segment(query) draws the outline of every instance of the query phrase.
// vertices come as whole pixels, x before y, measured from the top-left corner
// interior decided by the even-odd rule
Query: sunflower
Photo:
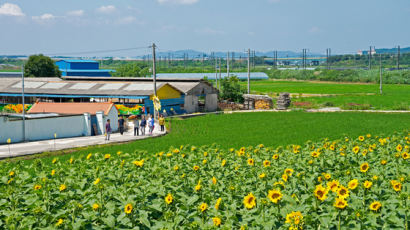
[[[59,188],[60,192],[61,191],[67,190],[65,189],[67,188],[65,184],[61,184]]]
[[[195,165],[194,167],[193,165],[193,170],[196,171],[200,170],[199,169],[199,166]]]
[[[95,185],[96,185],[100,182],[100,178],[98,178],[92,183]]]
[[[143,167],[144,163],[144,159],[140,160],[133,161],[133,164],[138,167]]]
[[[217,184],[217,180],[214,176],[212,179],[212,182],[215,186]]]
[[[230,152],[232,153],[232,151],[233,153],[235,149],[234,148],[230,148],[229,151]]]
[[[219,217],[216,217],[212,218],[212,219],[214,226],[219,227],[221,224],[221,219]]]
[[[327,173],[325,173],[324,176],[325,179],[327,180],[331,179],[331,174]]]
[[[402,153],[402,157],[404,160],[409,159],[410,155],[408,154],[410,153],[404,152]]]
[[[269,162],[271,161],[265,160],[263,163],[264,168],[265,167],[269,167],[271,163]]]
[[[54,164],[57,162],[57,158],[54,158],[52,161],[53,165]]]
[[[250,158],[247,160],[248,165],[253,166],[254,164],[254,159]]]
[[[348,207],[348,205],[346,200],[341,198],[336,198],[334,205],[334,207],[341,209],[344,209],[347,205]]]
[[[298,152],[299,154],[300,150],[301,146],[299,145],[293,145],[293,153],[297,154]]]
[[[301,212],[299,211],[296,212],[292,211],[291,213],[287,214],[285,223],[287,223],[293,225],[298,225],[303,223],[303,216]]]
[[[51,171],[51,176],[54,176],[56,171],[54,170]]]
[[[363,142],[365,138],[363,137],[365,136],[359,136],[358,140],[362,142],[362,140]]]
[[[202,212],[204,212],[208,209],[208,205],[206,203],[202,203],[199,207],[199,210]]]
[[[278,154],[274,154],[272,157],[272,159],[276,160],[279,159],[279,155]]]
[[[350,181],[349,180],[348,187],[351,191],[352,190],[356,189],[359,183],[357,179],[354,179]]]
[[[175,165],[174,168],[175,171],[179,170],[179,166],[177,165]]]
[[[224,160],[226,159],[222,160],[221,165],[223,168],[226,164],[226,160]]]
[[[280,190],[273,189],[268,192],[268,197],[270,200],[272,202],[276,204],[277,203],[281,200],[283,196]]]
[[[352,150],[356,155],[360,150],[361,149],[357,146],[355,146]]]
[[[284,173],[288,175],[288,176],[292,176],[292,175],[294,171],[295,170],[291,169],[288,168],[284,170]]]
[[[330,190],[334,192],[337,192],[339,185],[339,181],[337,180],[332,180],[332,181],[327,183],[327,187],[329,191]]]
[[[396,150],[399,152],[401,152],[403,149],[402,145],[400,144],[396,146]]]
[[[316,198],[322,201],[324,201],[327,197],[328,191],[329,191],[328,189],[324,187],[320,184],[321,185],[317,185],[314,191],[314,194]]]
[[[110,159],[111,155],[109,154],[105,154],[104,157],[104,159]]]
[[[342,187],[341,185],[337,191],[337,194],[339,198],[343,199],[347,199],[345,198],[349,197],[349,192],[348,188],[347,188],[342,185]]]
[[[168,205],[172,203],[173,201],[173,197],[171,193],[168,193],[168,194],[165,198],[166,205],[167,203]]]
[[[42,186],[40,185],[35,185],[34,188],[34,190],[38,190],[42,188]]]
[[[315,151],[311,153],[311,156],[315,158],[318,158],[320,155],[320,153],[316,151]]]
[[[366,180],[363,185],[366,189],[370,189],[372,185],[372,182],[367,180]]]
[[[69,162],[71,165],[74,161],[74,159],[72,158],[70,158]]]
[[[63,219],[60,218],[55,225],[57,227],[63,224]]]
[[[331,144],[333,145],[330,145],[329,149],[333,151],[335,150],[335,145]]]
[[[201,190],[201,180],[199,180],[197,185],[195,187],[195,191],[197,191]]]
[[[247,209],[251,209],[256,206],[256,200],[255,196],[251,193],[250,193],[246,196],[245,196],[243,201],[244,205]]]
[[[216,210],[219,210],[219,207],[221,203],[222,199],[223,198],[218,198],[216,203],[214,207]]]
[[[205,164],[207,163],[207,159],[204,159],[202,163]]]
[[[288,175],[287,174],[283,174],[282,176],[282,180],[286,182],[287,182],[288,179]]]
[[[92,206],[92,207],[94,211],[98,210],[100,206],[96,203],[95,202]]]
[[[93,154],[89,153],[86,158],[88,160],[93,156],[91,155]]]
[[[132,204],[129,203],[125,206],[124,211],[126,214],[130,214],[132,212],[133,208]]]
[[[394,190],[398,192],[401,191],[402,185],[399,181],[393,180],[392,179],[391,184]]]
[[[266,177],[266,175],[267,174],[263,173],[259,175],[259,178],[262,179]]]
[[[385,160],[381,160],[380,164],[381,162],[381,165],[386,165],[387,163],[387,161]]]
[[[369,209],[373,211],[378,211],[381,207],[382,206],[380,202],[376,201],[372,202],[369,206]]]
[[[360,167],[360,171],[364,173],[366,173],[367,172],[369,168],[369,164],[366,162],[364,163],[362,163]]]

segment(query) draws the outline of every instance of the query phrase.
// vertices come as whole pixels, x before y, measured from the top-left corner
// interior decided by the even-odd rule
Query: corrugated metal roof
[[[93,60],[89,60],[73,59],[65,59],[63,60],[59,60],[61,61],[71,63],[98,63],[98,61]]]
[[[121,98],[140,98],[152,95],[153,93],[153,84],[150,82],[138,83],[140,82],[126,82],[122,81],[118,82],[112,81],[67,81],[57,78],[25,78],[25,93],[28,95],[53,95],[57,97],[63,97],[63,95],[79,95],[87,97],[87,95],[94,97],[114,97],[121,96]],[[8,95],[13,96],[21,94],[21,78],[0,78],[0,95]],[[168,83],[164,82],[157,83],[157,90],[158,90]],[[183,91],[177,88],[176,89],[183,93]]]

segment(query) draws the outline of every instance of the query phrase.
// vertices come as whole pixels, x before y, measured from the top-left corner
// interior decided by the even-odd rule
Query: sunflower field
[[[172,147],[167,151],[156,153],[141,152],[89,153],[75,159],[38,159],[30,165],[18,163],[2,163],[0,170],[1,175],[0,198],[0,229],[55,229],[113,229],[256,229],[408,229],[410,208],[410,177],[409,156],[410,132],[384,137],[368,135],[336,140],[325,139],[317,144],[310,141],[301,146],[296,145],[274,148],[266,147],[262,144],[234,149],[220,149],[215,145],[197,147],[188,145]]]

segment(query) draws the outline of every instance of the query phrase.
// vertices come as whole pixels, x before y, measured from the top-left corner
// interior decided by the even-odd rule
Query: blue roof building
[[[61,60],[56,62],[56,65],[60,68],[58,69],[62,72],[62,76],[81,76],[102,77],[107,77],[111,76],[109,72],[115,72],[115,70],[105,69],[99,69],[99,62],[92,60]]]

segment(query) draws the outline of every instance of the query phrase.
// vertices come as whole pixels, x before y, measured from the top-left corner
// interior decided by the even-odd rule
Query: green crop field
[[[332,138],[340,138],[346,135],[355,136],[362,135],[367,133],[378,134],[390,134],[396,131],[402,131],[410,127],[410,114],[355,113],[321,113],[287,112],[274,113],[268,112],[259,112],[257,113],[239,113],[219,115],[209,115],[183,120],[172,119],[171,124],[171,132],[164,137],[141,140],[129,143],[118,145],[114,145],[90,147],[81,149],[63,157],[67,158],[86,154],[91,152],[115,153],[118,151],[128,152],[132,153],[141,150],[154,154],[161,151],[166,151],[171,146],[178,146],[188,144],[198,146],[216,143],[221,148],[226,148],[254,145],[262,143],[268,146],[275,146],[293,144],[302,144],[309,140],[318,141],[325,137]]]
[[[339,83],[317,82],[293,81],[269,81],[255,81],[251,83],[251,92],[256,93],[267,94],[273,96],[280,92],[288,92],[296,94],[337,94],[323,97],[296,98],[292,101],[297,101],[310,102],[313,108],[322,106],[325,104],[332,106],[338,106],[347,109],[351,109],[349,104],[360,104],[359,108],[369,109],[402,110],[410,110],[410,85],[390,84],[383,85],[383,95],[379,94],[379,84],[359,84]],[[246,82],[240,83],[245,86]],[[366,94],[375,94],[373,95],[364,95]]]
[[[314,113],[294,112],[264,113],[242,113],[227,115],[210,115],[184,120],[173,120],[172,131],[168,136],[113,146],[94,147],[63,156],[55,156],[34,161],[4,162],[0,168],[0,228],[5,229],[217,229],[320,229],[408,229],[408,198],[410,187],[408,172],[410,135],[405,129],[409,128],[410,118],[409,114],[347,113]]]

